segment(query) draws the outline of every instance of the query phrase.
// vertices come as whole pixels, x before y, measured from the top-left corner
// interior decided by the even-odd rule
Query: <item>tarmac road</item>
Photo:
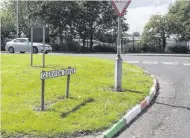
[[[138,66],[143,68],[155,75],[159,83],[160,87],[159,94],[154,104],[132,124],[122,132],[119,134],[118,138],[190,138],[190,63],[190,58],[185,58],[187,59],[176,57],[169,58],[163,57],[159,57],[155,58],[149,57],[145,57],[153,63],[156,62],[159,64],[149,64],[137,63]],[[124,55],[123,59],[127,60]]]

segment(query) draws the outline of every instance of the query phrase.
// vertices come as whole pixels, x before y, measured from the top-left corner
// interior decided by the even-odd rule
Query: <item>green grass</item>
[[[115,122],[119,120],[123,116],[125,112],[141,100],[147,95],[152,84],[153,83],[151,77],[144,73],[143,70],[135,66],[128,64],[123,64],[123,81],[122,79],[123,92],[113,92],[114,76],[114,61],[102,59],[71,56],[56,56],[46,55],[46,70],[61,69],[69,66],[76,67],[77,73],[71,76],[70,91],[70,95],[69,99],[65,99],[66,80],[66,76],[52,79],[46,80],[45,85],[45,112],[40,112],[40,106],[41,86],[40,73],[43,69],[40,67],[42,60],[42,55],[34,55],[34,67],[30,67],[30,55],[14,54],[1,54],[2,63],[1,67],[2,83],[2,96],[1,100],[2,104],[1,117],[1,124],[2,122],[1,131],[3,137],[24,135],[46,137],[53,137],[73,134],[79,131],[100,131],[110,127]]]

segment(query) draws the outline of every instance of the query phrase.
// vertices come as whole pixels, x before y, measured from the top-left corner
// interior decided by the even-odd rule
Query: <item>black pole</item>
[[[44,111],[44,97],[45,85],[45,81],[46,80],[42,79],[42,83],[41,92],[41,111]]]
[[[70,79],[70,75],[67,76],[67,80],[66,93],[66,98],[70,97],[69,96],[69,89]],[[70,69],[70,67],[67,68]]]

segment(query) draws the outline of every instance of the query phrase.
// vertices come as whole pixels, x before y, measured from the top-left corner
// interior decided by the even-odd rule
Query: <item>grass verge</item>
[[[123,116],[126,111],[139,102],[149,93],[149,90],[153,83],[151,77],[143,72],[143,70],[133,65],[124,63],[123,66],[123,81],[122,79],[123,92],[113,92],[112,90],[114,82],[114,61],[102,59],[85,57],[63,56],[56,56],[46,55],[46,66],[45,70],[49,70],[66,68],[69,66],[76,67],[77,73],[71,76],[70,91],[70,95],[69,99],[65,99],[66,77],[62,77],[46,80],[45,87],[45,111],[43,112],[39,111],[40,107],[41,82],[40,78],[42,55],[34,55],[34,66],[30,68],[30,55],[24,54],[1,54],[2,62],[2,68],[1,72],[2,76],[2,97],[1,101],[2,105],[1,118],[1,132],[3,137],[14,136],[12,137],[27,135],[37,137],[56,137],[72,135],[82,131],[94,132],[102,130],[111,126]]]

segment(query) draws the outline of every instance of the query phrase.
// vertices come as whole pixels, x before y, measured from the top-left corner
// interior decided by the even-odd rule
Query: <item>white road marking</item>
[[[185,66],[190,66],[190,63],[184,63]]]
[[[190,63],[185,63],[171,62],[161,62],[147,61],[127,61],[127,63],[134,64],[139,64],[137,63],[146,64],[151,64],[149,65],[154,64],[154,65],[156,64],[163,63],[161,64],[170,65],[177,65],[181,64],[185,66],[190,66]]]
[[[159,64],[156,62],[148,61],[144,61],[141,63],[146,64]]]
[[[162,64],[171,65],[178,65],[180,63],[172,62],[161,62]]]
[[[136,64],[134,63],[139,63],[139,61],[127,61],[127,63]]]

